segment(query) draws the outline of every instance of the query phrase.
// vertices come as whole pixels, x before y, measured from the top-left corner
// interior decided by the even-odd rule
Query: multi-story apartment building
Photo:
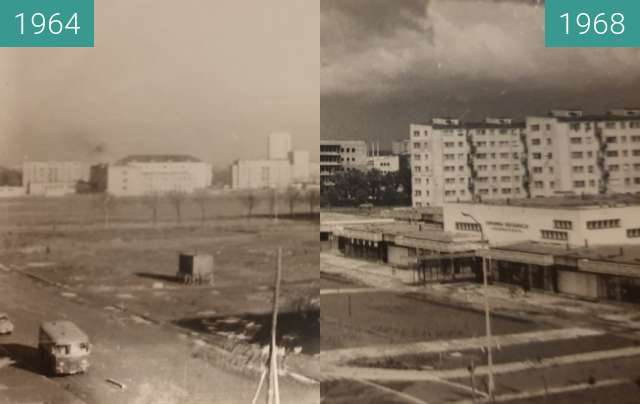
[[[446,202],[467,201],[484,198],[499,198],[522,197],[527,195],[526,184],[528,180],[526,169],[526,148],[524,134],[525,124],[513,122],[509,119],[497,118],[487,118],[483,123],[461,123],[458,119],[437,118],[427,125],[412,124],[410,128],[410,141],[413,196],[413,207],[439,206]]]
[[[410,126],[410,141],[414,207],[440,205],[447,202],[493,199],[543,197],[566,194],[606,194],[640,192],[640,109],[617,109],[603,115],[584,115],[580,110],[553,110],[547,117],[527,117],[525,123],[517,123],[507,119],[488,119],[482,123],[462,123],[455,119],[434,119],[431,124]]]
[[[320,166],[321,182],[324,183],[337,171],[357,169],[363,170],[367,168],[367,159],[368,155],[366,142],[359,140],[321,140],[320,147]]]
[[[615,109],[604,115],[585,115],[579,110],[553,110],[548,117],[527,117],[528,158],[531,172],[531,193],[533,197],[561,194],[603,194],[636,192],[640,191],[640,109]]]

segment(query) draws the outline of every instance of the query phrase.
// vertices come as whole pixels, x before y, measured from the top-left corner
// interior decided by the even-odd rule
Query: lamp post
[[[492,339],[491,332],[490,309],[488,294],[488,277],[487,270],[486,259],[484,256],[482,259],[483,282],[484,296],[485,316],[486,334],[487,356],[488,378],[488,393],[490,398],[493,399],[494,386],[493,367],[491,340]],[[474,217],[468,213],[462,212],[463,216],[471,219],[479,226],[481,234],[481,241],[484,245],[486,241],[482,224]]]

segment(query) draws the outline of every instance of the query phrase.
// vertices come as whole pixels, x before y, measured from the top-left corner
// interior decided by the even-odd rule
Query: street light
[[[486,334],[488,377],[488,394],[492,400],[494,388],[493,365],[491,343],[492,338],[491,333],[490,310],[488,294],[488,280],[486,260],[484,256],[482,259],[483,282],[484,296],[485,314]],[[482,224],[474,217],[470,214],[465,212],[461,212],[463,216],[471,219],[479,226],[481,234],[481,240],[484,245],[486,240]]]

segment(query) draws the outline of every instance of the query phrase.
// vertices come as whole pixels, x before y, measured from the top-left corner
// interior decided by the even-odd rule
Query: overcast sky
[[[392,139],[408,138],[410,122],[427,122],[431,117],[441,115],[461,117],[465,120],[478,120],[486,116],[507,115],[520,118],[528,114],[543,114],[553,107],[573,107],[595,112],[618,106],[640,106],[640,49],[545,49],[544,44],[544,6],[542,1],[530,0],[321,0],[321,138],[379,139],[385,145]]]
[[[312,158],[317,159],[319,139],[319,5],[316,1],[280,0],[275,2],[226,0],[136,1],[96,1],[95,49],[0,49],[0,165],[18,164],[23,158],[100,160],[117,159],[132,153],[182,153],[191,154],[219,166],[228,164],[234,159],[266,156],[266,135],[274,130],[292,133],[294,148],[310,149]]]

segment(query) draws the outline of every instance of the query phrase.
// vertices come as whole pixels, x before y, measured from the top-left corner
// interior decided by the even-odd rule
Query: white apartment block
[[[59,196],[75,193],[78,181],[88,181],[90,176],[90,167],[87,163],[75,161],[25,161],[23,164],[23,177],[22,181],[26,194],[30,195],[51,196]]]
[[[336,171],[351,170],[363,170],[367,168],[368,151],[366,142],[359,140],[321,140],[320,147],[320,169],[321,181],[324,182],[330,178]]]
[[[108,167],[107,182],[107,192],[120,196],[141,196],[156,193],[182,192],[189,193],[209,187],[212,180],[212,166],[191,156],[175,155],[141,155],[139,156],[130,156]]]
[[[410,129],[410,144],[413,196],[413,207],[442,206],[445,202],[468,201],[485,198],[493,199],[525,197],[526,193],[523,185],[527,180],[523,162],[524,150],[524,123],[514,123],[510,119],[496,118],[488,118],[482,123],[461,123],[458,119],[435,118],[430,125],[411,124]]]
[[[528,145],[528,158],[531,174],[531,197],[564,194],[600,194],[631,193],[640,192],[640,109],[615,109],[605,115],[595,116],[583,115],[581,111],[571,110],[553,110],[548,117],[530,117],[526,118]]]
[[[239,189],[285,188],[292,183],[292,167],[289,160],[238,160],[232,166],[232,188]]]
[[[413,186],[413,207],[440,206],[447,202],[493,199],[546,197],[561,195],[633,193],[640,192],[640,109],[615,109],[604,115],[588,116],[577,110],[553,110],[547,117],[527,117],[525,123],[515,123],[508,119],[488,119],[482,123],[461,123],[455,119],[434,119],[430,125],[410,124],[410,143]]]

